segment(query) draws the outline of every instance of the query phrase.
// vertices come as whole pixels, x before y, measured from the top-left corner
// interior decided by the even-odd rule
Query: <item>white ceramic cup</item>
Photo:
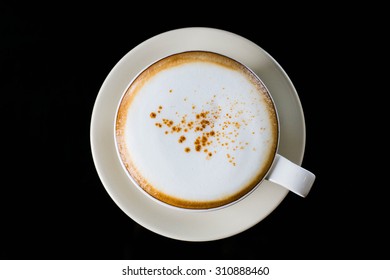
[[[263,180],[268,180],[282,186],[303,197],[308,194],[315,180],[314,174],[289,160],[278,153],[279,135],[279,121],[277,111],[269,91],[259,77],[245,65],[224,55],[206,51],[187,51],[164,57],[148,66],[133,79],[124,93],[118,105],[114,128],[117,152],[124,170],[135,185],[145,194],[153,200],[169,207],[194,211],[219,209],[239,201],[251,193],[255,188],[260,187]]]

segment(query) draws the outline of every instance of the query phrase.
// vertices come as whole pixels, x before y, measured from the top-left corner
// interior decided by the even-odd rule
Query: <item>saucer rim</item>
[[[284,199],[289,191],[270,182],[263,182],[261,188],[256,189],[249,197],[227,208],[205,212],[197,213],[173,210],[156,204],[147,198],[131,183],[123,170],[117,170],[120,159],[116,158],[116,169],[105,163],[105,158],[109,157],[114,162],[112,152],[117,156],[116,151],[109,139],[97,139],[102,135],[102,131],[111,131],[107,126],[113,116],[106,112],[110,109],[102,105],[104,101],[115,92],[115,96],[119,96],[118,101],[124,90],[133,78],[129,76],[136,74],[152,62],[158,56],[154,55],[148,56],[149,61],[142,60],[137,54],[152,54],[157,45],[170,40],[171,47],[164,48],[165,53],[179,52],[177,46],[186,49],[195,49],[187,44],[180,44],[184,37],[208,38],[221,41],[215,45],[205,40],[197,47],[212,51],[218,49],[222,54],[231,55],[236,52],[222,47],[221,42],[227,42],[231,45],[249,48],[252,52],[247,57],[255,56],[261,54],[269,60],[274,68],[279,72],[289,88],[295,100],[296,109],[300,112],[301,123],[300,140],[300,147],[293,147],[298,151],[289,159],[300,165],[303,159],[305,143],[305,125],[303,112],[298,95],[290,79],[278,63],[263,49],[249,40],[231,32],[214,28],[196,27],[171,30],[154,36],[136,46],[120,59],[107,76],[100,89],[94,105],[91,120],[90,136],[92,155],[98,175],[108,193],[120,209],[126,213],[130,218],[142,226],[158,234],[175,239],[189,241],[207,241],[220,239],[235,235],[257,224],[271,213]],[[227,222],[236,223],[232,218],[225,218],[245,212],[244,208],[253,208],[254,193],[260,191],[265,194],[262,201],[268,200],[267,209],[260,214],[256,212],[245,219],[245,223],[239,222],[236,227],[228,226]],[[144,208],[159,216],[170,226],[165,226],[158,222],[159,217],[154,218],[150,215],[140,214]],[[127,74],[127,82],[121,81],[120,85],[114,89],[109,86]],[[120,190],[127,189],[132,189],[127,191],[128,197],[121,198]],[[289,147],[282,152],[284,156],[289,155]],[[125,69],[132,69],[133,74],[129,73],[124,74]],[[104,118],[105,127],[97,125]],[[248,59],[235,54],[237,59],[243,60]],[[248,200],[252,200],[250,207],[245,206]],[[186,227],[192,227],[192,231],[182,230]],[[161,50],[154,52],[161,56]],[[217,219],[222,219],[223,221],[215,223]],[[277,109],[279,104],[274,99]],[[126,178],[113,179],[117,176]],[[110,105],[112,106],[116,103],[112,101]]]

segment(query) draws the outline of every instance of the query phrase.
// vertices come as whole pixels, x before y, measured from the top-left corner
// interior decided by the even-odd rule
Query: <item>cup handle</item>
[[[315,175],[309,171],[294,163],[284,157],[277,154],[274,161],[273,165],[267,175],[266,179],[283,187],[295,193],[302,197],[306,197],[310,190],[313,184],[315,179]]]

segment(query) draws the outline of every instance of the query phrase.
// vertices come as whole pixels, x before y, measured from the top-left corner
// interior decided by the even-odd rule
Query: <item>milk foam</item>
[[[123,100],[117,123],[117,140],[122,158],[135,180],[153,196],[178,206],[192,208],[213,207],[222,205],[226,200],[230,201],[247,192],[260,180],[269,169],[277,143],[277,121],[269,96],[261,92],[266,90],[257,84],[240,69],[233,69],[220,63],[194,60],[175,61],[173,67],[156,64],[154,69],[146,71],[140,75]]]

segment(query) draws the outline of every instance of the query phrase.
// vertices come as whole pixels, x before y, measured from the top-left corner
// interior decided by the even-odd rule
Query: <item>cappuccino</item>
[[[115,133],[117,148],[121,161],[131,180],[143,191],[158,201],[173,206],[188,209],[209,209],[223,206],[236,201],[248,194],[264,179],[274,160],[277,150],[279,135],[277,113],[268,91],[260,79],[250,70],[237,61],[217,53],[202,51],[190,51],[171,55],[160,60],[149,66],[132,81],[122,97],[117,112],[115,124]]]

